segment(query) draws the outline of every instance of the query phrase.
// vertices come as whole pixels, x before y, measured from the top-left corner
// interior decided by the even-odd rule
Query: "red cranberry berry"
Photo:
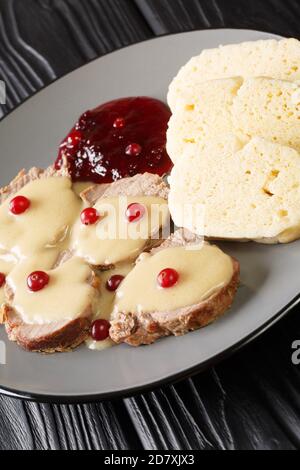
[[[17,196],[11,200],[9,205],[9,209],[12,214],[16,215],[20,215],[27,211],[31,204],[29,199],[23,196]]]
[[[106,320],[97,320],[93,322],[91,332],[92,339],[95,341],[102,341],[106,340],[109,336],[109,331],[111,326],[109,322]]]
[[[179,279],[179,274],[176,270],[169,268],[162,270],[158,276],[157,280],[160,287],[166,289],[166,288],[170,288],[176,285]]]
[[[106,289],[111,292],[115,292],[118,288],[124,279],[124,276],[120,275],[114,275],[107,281],[106,285]]]
[[[75,147],[81,140],[82,136],[80,131],[75,129],[69,135],[67,141],[68,146],[70,146]]]
[[[143,218],[146,212],[146,210],[144,206],[138,203],[134,203],[129,205],[126,212],[126,216],[127,220],[131,223],[133,222],[137,222]]]
[[[81,214],[81,220],[82,224],[87,225],[93,225],[97,223],[100,217],[98,212],[96,209],[92,208],[88,208],[84,210],[83,210]]]
[[[0,273],[0,288],[2,288],[6,281],[6,277],[4,273]]]
[[[128,145],[125,151],[128,156],[132,157],[136,157],[140,155],[142,151],[142,146],[136,143],[131,143],[133,144]]]
[[[43,289],[49,284],[50,278],[48,274],[42,271],[38,271],[31,273],[28,277],[27,282],[28,288],[33,292],[37,292]]]
[[[126,123],[124,118],[120,117],[118,118],[114,121],[113,127],[117,129],[121,129],[125,127],[125,123]]]

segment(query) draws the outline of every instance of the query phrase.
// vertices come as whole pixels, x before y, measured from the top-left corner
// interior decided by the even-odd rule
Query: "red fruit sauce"
[[[168,173],[172,167],[172,163],[166,151],[166,132],[171,114],[167,106],[159,100],[146,97],[136,97],[132,98],[125,98],[109,102],[83,114],[69,134],[60,146],[59,153],[55,166],[59,170],[64,154],[67,159],[73,181],[91,181],[95,183],[109,183],[119,179],[141,173],[150,172],[162,176]]]
[[[50,278],[48,274],[42,271],[37,271],[32,273],[28,276],[27,283],[28,287],[30,291],[35,292],[41,291],[43,289],[49,284]]]

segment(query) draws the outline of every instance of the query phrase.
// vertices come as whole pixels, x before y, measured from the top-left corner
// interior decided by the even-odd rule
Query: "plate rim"
[[[154,391],[161,387],[180,382],[222,362],[258,338],[287,315],[292,310],[300,303],[300,292],[295,298],[284,307],[273,317],[246,337],[204,362],[180,372],[167,376],[163,379],[141,386],[132,387],[119,391],[100,393],[96,394],[68,395],[50,395],[38,393],[20,392],[8,387],[0,386],[0,394],[13,398],[39,403],[60,404],[75,404],[92,403],[102,401],[110,401],[119,398],[129,398],[139,394]]]
[[[143,385],[127,388],[122,390],[92,394],[67,395],[26,392],[12,388],[0,385],[0,394],[12,398],[40,403],[61,404],[78,404],[112,400],[119,398],[127,398],[139,394],[155,390],[162,386],[165,386],[182,381],[195,375],[223,361],[259,337],[277,323],[283,318],[300,303],[300,291],[291,301],[271,318],[248,335],[236,343],[205,361],[182,371],[167,376],[154,382]],[[58,81],[63,79],[74,72],[98,60],[115,53],[140,44],[146,43],[168,37],[207,31],[240,31],[269,34],[281,38],[286,37],[269,31],[235,27],[231,28],[217,27],[210,27],[206,28],[194,29],[173,33],[168,33],[132,43],[128,45],[119,47],[110,52],[104,54],[87,61],[86,63],[56,78],[23,100],[5,114],[0,119],[0,124],[25,103]]]

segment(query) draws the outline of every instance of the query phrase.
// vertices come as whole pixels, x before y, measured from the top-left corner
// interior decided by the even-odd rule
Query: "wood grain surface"
[[[0,450],[63,449],[145,449],[149,450],[230,449],[300,449],[300,368],[291,364],[292,342],[300,337],[300,311],[297,309],[268,333],[236,355],[215,368],[184,382],[129,399],[105,403],[68,406],[29,403],[0,396]],[[159,35],[174,32],[215,27],[235,27],[259,29],[285,35],[300,36],[300,2],[295,0],[47,0],[0,0],[0,78],[6,81],[8,94],[7,105],[0,108],[2,116],[40,88],[91,59],[120,47]],[[5,164],[5,155],[1,155],[1,164]]]

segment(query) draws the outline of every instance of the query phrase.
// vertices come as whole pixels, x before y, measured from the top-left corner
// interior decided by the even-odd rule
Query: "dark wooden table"
[[[293,340],[300,339],[300,312],[298,308],[265,335],[230,359],[210,370],[184,382],[133,398],[104,403],[68,406],[28,403],[0,396],[0,449],[143,449],[151,450],[184,449],[300,449],[300,368],[293,365],[291,360]],[[285,35],[300,37],[300,2],[296,0],[57,0],[0,0],[0,79],[6,80],[8,93],[7,105],[1,109],[6,113],[27,97],[56,78],[94,58],[117,48],[162,34],[214,27],[233,27],[259,29]],[[5,155],[1,155],[1,164],[5,164]]]

